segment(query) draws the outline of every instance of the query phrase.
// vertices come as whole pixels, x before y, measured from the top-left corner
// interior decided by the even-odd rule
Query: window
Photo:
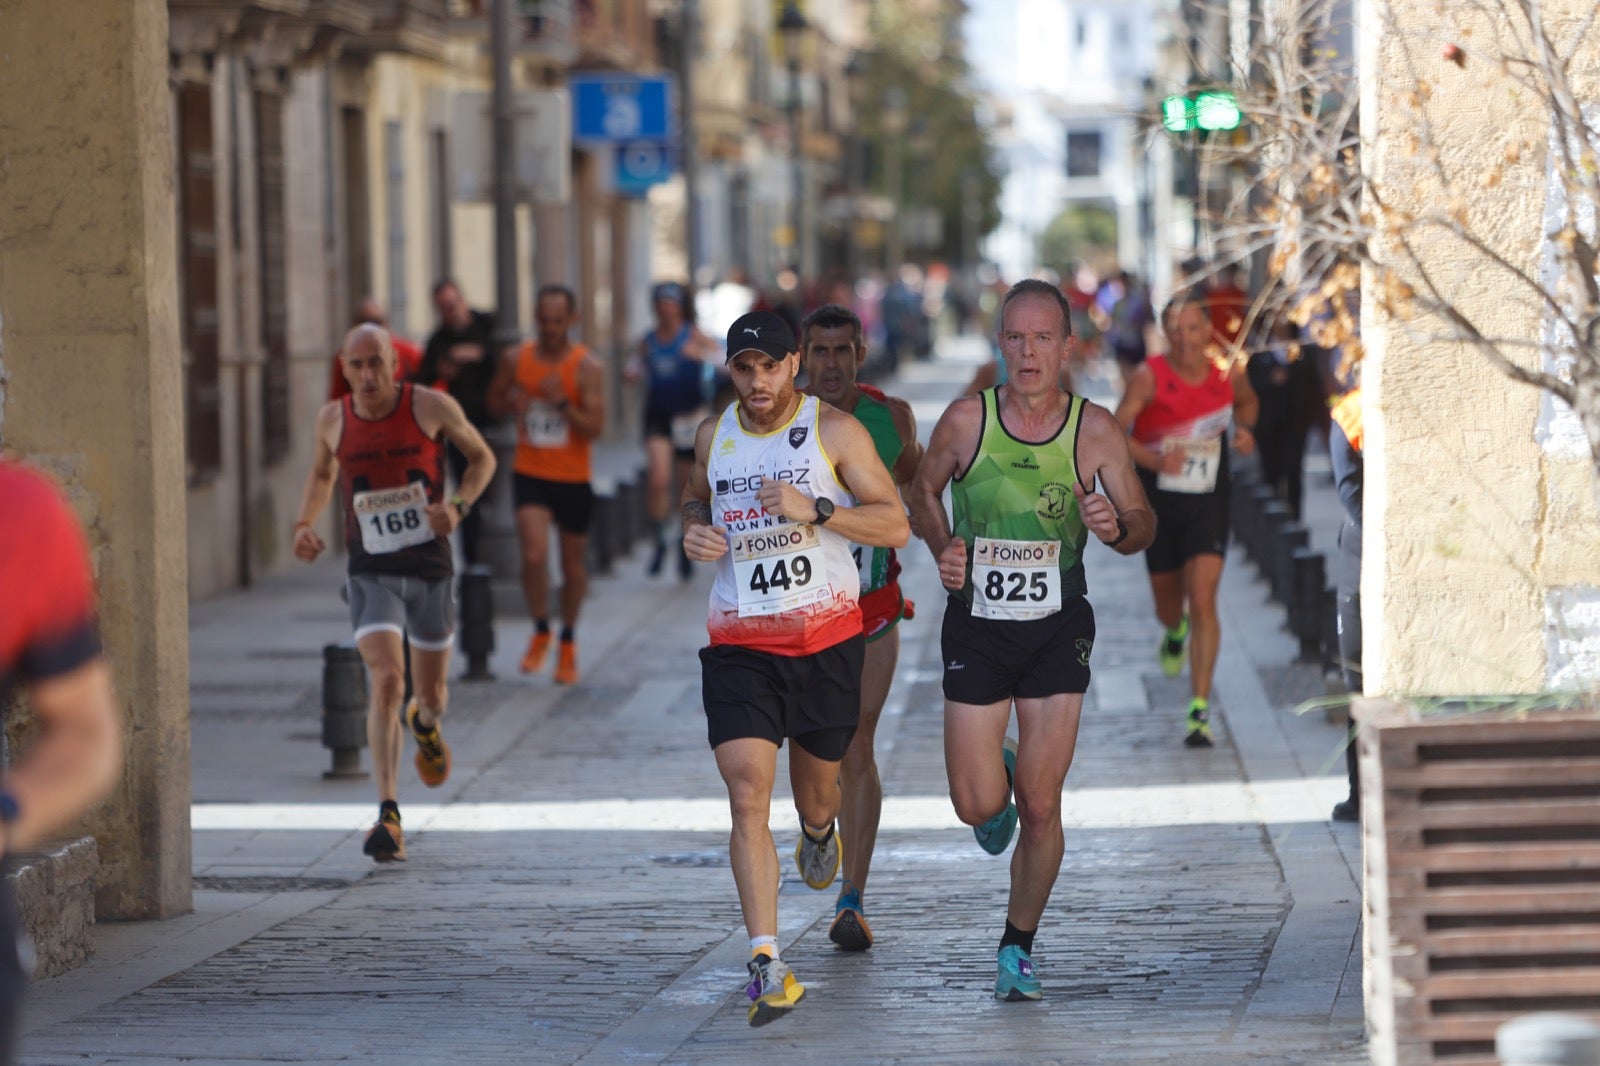
[[[353,107],[343,107],[341,111],[340,124],[343,176],[345,288],[348,306],[353,306],[366,296],[371,295],[369,204],[367,192],[367,160],[364,111]]]
[[[432,277],[436,279],[453,276],[452,254],[451,193],[449,182],[449,148],[447,132],[441,128],[433,131],[431,138],[433,157],[433,245],[434,257]]]
[[[288,455],[290,443],[290,425],[285,182],[283,143],[282,97],[276,93],[257,91],[254,96],[257,145],[257,168],[260,250],[261,343],[264,355],[261,399],[264,461],[272,464]]]
[[[1102,140],[1100,131],[1068,131],[1066,149],[1066,173],[1069,178],[1095,178],[1101,176],[1101,162]]]
[[[214,479],[221,467],[216,190],[211,91],[208,85],[183,85],[178,91],[178,187],[180,219],[181,321],[184,352],[184,391],[187,476],[190,484]]]

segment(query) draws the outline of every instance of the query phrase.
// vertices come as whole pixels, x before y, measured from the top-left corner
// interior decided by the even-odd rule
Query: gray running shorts
[[[387,630],[408,635],[412,646],[424,650],[443,650],[451,647],[455,621],[455,596],[452,578],[426,579],[388,574],[355,574],[348,577],[348,598],[354,635],[357,641],[372,633]]]

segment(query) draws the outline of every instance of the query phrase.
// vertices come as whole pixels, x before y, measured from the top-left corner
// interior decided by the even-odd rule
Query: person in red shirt
[[[1185,743],[1194,748],[1213,744],[1208,701],[1222,634],[1216,600],[1229,536],[1230,480],[1226,437],[1232,425],[1232,450],[1244,457],[1252,453],[1259,403],[1242,366],[1218,365],[1208,353],[1213,322],[1203,302],[1178,300],[1161,315],[1172,347],[1169,355],[1152,357],[1132,371],[1115,416],[1131,437],[1130,449],[1157,517],[1156,536],[1144,554],[1157,616],[1166,631],[1157,653],[1164,673],[1171,678],[1181,673],[1187,641],[1192,697],[1187,715]]]
[[[421,367],[422,351],[417,345],[390,332],[391,340],[395,352],[397,381],[410,381],[415,379]],[[370,324],[389,330],[388,320],[381,306],[375,298],[369,296],[358,305],[352,325]],[[328,401],[338,400],[351,393],[351,388],[345,376],[341,357],[343,351],[335,353],[332,365]]]
[[[120,772],[122,755],[120,717],[110,671],[102,653],[95,615],[93,586],[82,529],[55,487],[42,476],[19,464],[0,459],[0,675],[0,709],[5,707],[11,687],[20,685],[40,734],[8,768],[0,785],[0,851],[8,855],[30,848],[66,826],[112,790]],[[8,880],[0,877],[0,1062],[13,1062],[25,972],[19,953],[22,935]]]
[[[293,552],[301,562],[313,563],[326,546],[314,526],[337,486],[341,497],[348,562],[347,594],[355,640],[371,680],[367,727],[380,803],[378,819],[363,841],[363,852],[379,863],[406,859],[398,799],[398,766],[402,748],[401,713],[406,671],[402,640],[409,639],[415,698],[405,707],[403,721],[417,743],[415,765],[420,779],[430,788],[442,785],[450,773],[451,755],[439,728],[448,700],[446,677],[454,630],[453,565],[449,537],[487,487],[495,468],[494,454],[451,395],[395,379],[395,356],[387,331],[365,323],[346,334],[342,359],[352,395],[325,404],[316,418],[316,447],[293,532]],[[468,461],[454,495],[446,499],[445,441],[455,445]]]

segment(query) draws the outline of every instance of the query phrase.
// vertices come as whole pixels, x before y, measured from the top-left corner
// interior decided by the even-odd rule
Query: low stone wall
[[[32,941],[37,958],[33,977],[41,979],[57,976],[85,963],[93,953],[92,931],[95,919],[94,882],[98,869],[98,852],[93,836],[51,845],[50,850],[13,857],[9,877],[23,927]]]

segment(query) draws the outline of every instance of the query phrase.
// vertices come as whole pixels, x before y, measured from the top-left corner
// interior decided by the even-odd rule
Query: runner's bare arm
[[[711,489],[707,473],[707,463],[716,423],[716,416],[709,416],[701,422],[696,435],[694,463],[686,480],[681,499],[681,515],[684,533],[683,544],[685,552],[692,560],[704,562],[713,561],[725,554],[728,548],[725,528],[716,525],[710,509]]]
[[[826,405],[820,407],[819,430],[824,448],[831,458],[839,480],[855,499],[854,506],[838,506],[827,527],[857,544],[901,548],[908,542],[910,530],[904,506],[892,476],[881,460],[870,434],[857,419]],[[799,504],[805,513],[788,515],[798,520],[811,521],[816,515],[814,501],[804,497]],[[798,490],[779,482],[773,484],[803,497]]]
[[[1116,408],[1115,420],[1121,426],[1125,436],[1130,435],[1134,422],[1154,398],[1155,386],[1154,374],[1147,364],[1139,364],[1128,378],[1124,393]],[[1162,452],[1129,438],[1128,448],[1137,466],[1158,472],[1162,466]]]
[[[890,397],[888,403],[892,419],[902,444],[902,451],[892,471],[896,484],[901,488],[903,496],[910,493],[924,450],[918,439],[915,417],[909,402],[896,397]]]
[[[469,505],[478,501],[488,486],[496,467],[496,460],[491,448],[476,428],[467,419],[459,403],[448,394],[425,391],[413,391],[413,409],[418,424],[427,435],[434,439],[445,438],[468,459],[456,492]],[[448,510],[453,517],[456,510],[452,507]],[[456,519],[452,519],[451,526],[453,530]]]
[[[1236,368],[1231,377],[1234,397],[1233,410],[1235,428],[1233,449],[1242,456],[1249,456],[1255,449],[1255,428],[1259,414],[1259,400],[1243,370]]]
[[[316,424],[316,444],[312,465],[308,473],[293,533],[292,553],[303,562],[313,562],[326,546],[313,527],[330,500],[338,470],[338,463],[335,452],[342,423],[342,404],[338,400],[324,404],[318,414]]]
[[[103,657],[97,656],[65,674],[28,684],[27,693],[30,709],[40,731],[22,758],[6,770],[6,788],[17,801],[18,817],[4,828],[4,852],[11,853],[30,847],[55,834],[113,787],[120,772],[122,753],[120,717],[108,666]]]
[[[504,418],[521,413],[525,398],[515,383],[515,370],[519,354],[516,348],[507,348],[500,356],[494,376],[486,392],[485,405],[490,414],[498,418]]]
[[[1146,549],[1154,538],[1156,519],[1133,464],[1126,433],[1118,421],[1104,407],[1091,403],[1085,406],[1082,417],[1077,459],[1081,484],[1074,487],[1086,525],[1095,536],[1121,554],[1131,555]],[[1097,479],[1103,493],[1094,491]]]
[[[937,563],[952,544],[951,523],[943,502],[945,488],[956,474],[962,472],[975,454],[981,430],[982,400],[976,397],[962,397],[953,402],[936,423],[908,498],[919,534],[923,538]]]
[[[601,362],[591,355],[584,358],[579,367],[578,374],[579,401],[566,411],[566,417],[579,435],[591,440],[598,439],[603,432],[605,419],[603,377]]]

